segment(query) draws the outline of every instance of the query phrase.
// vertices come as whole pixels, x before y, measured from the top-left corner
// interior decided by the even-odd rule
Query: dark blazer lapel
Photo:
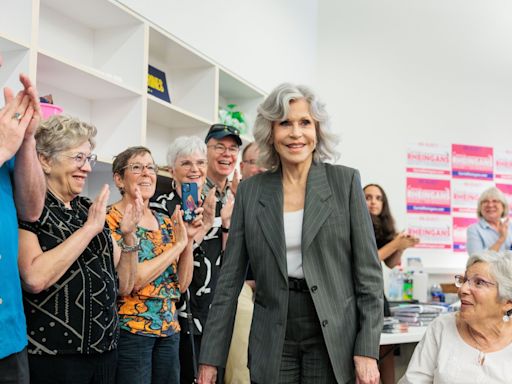
[[[279,269],[286,280],[288,275],[287,271],[286,258],[285,240],[283,220],[283,193],[281,175],[279,170],[264,176],[261,188],[262,191],[259,202],[261,205],[260,210],[257,214],[257,218],[263,234],[276,258]]]
[[[330,200],[332,196],[332,191],[327,178],[325,164],[320,164],[316,165],[312,163],[308,176],[306,188],[305,204],[302,231],[302,252],[304,257],[305,252],[317,234],[322,225],[331,213],[332,207]]]

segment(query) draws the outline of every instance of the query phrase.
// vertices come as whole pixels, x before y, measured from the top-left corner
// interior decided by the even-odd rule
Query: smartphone
[[[183,220],[187,222],[191,222],[196,216],[195,211],[197,208],[199,203],[198,200],[198,190],[197,183],[182,183],[181,187],[182,195],[182,208],[184,212]]]

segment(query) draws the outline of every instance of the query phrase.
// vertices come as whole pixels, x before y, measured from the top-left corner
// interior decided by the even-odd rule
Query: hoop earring
[[[176,191],[176,183],[174,179],[171,179],[171,188]]]

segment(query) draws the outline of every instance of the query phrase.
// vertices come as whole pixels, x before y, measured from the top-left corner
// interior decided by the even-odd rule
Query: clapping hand
[[[508,217],[504,219],[499,221],[497,225],[498,234],[500,235],[500,238],[505,239],[507,238],[508,234],[509,219]]]
[[[84,226],[91,229],[94,235],[96,235],[101,232],[104,228],[106,215],[107,205],[110,193],[109,187],[106,183],[102,189],[100,193],[93,202],[89,209],[88,213],[88,217],[86,222]]]
[[[182,251],[187,246],[188,240],[187,229],[183,220],[183,213],[184,213],[181,209],[180,205],[176,205],[176,207],[171,217],[174,225],[176,242],[174,246],[181,247]]]
[[[215,193],[216,191],[215,187],[212,187],[209,191],[206,197],[203,202],[202,206],[204,210],[203,211],[203,227],[205,234],[213,227],[215,217],[216,199]]]
[[[144,208],[142,196],[139,188],[137,187],[135,191],[135,205],[127,204],[120,224],[120,229],[122,234],[124,235],[132,233],[136,233],[138,223],[142,217]]]
[[[394,238],[397,242],[397,248],[400,250],[404,250],[408,248],[413,247],[417,244],[418,244],[420,240],[416,237],[408,234],[406,231],[400,233]]]
[[[220,211],[222,227],[230,229],[230,223],[234,205],[234,198],[232,194],[228,193],[226,202]]]

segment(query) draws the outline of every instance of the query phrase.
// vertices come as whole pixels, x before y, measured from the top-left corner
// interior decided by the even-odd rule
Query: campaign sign
[[[494,167],[495,171],[495,175],[496,179],[512,180],[512,150],[494,150],[495,163]]]
[[[496,183],[496,187],[501,190],[504,194],[508,202],[509,206],[509,216],[511,216],[512,218],[512,184],[506,184]]]
[[[440,249],[451,250],[452,246],[451,220],[451,216],[433,215],[408,215],[407,219],[408,227],[407,232],[411,235],[419,238],[420,242],[414,247],[419,248]]]
[[[465,178],[474,179],[493,180],[493,148],[489,147],[472,146],[466,145],[452,144],[452,176],[455,178]]]
[[[492,181],[463,179],[453,179],[451,184],[452,196],[451,204],[453,213],[466,213],[476,217],[476,212],[479,198],[482,192],[494,185]]]
[[[148,93],[152,95],[170,103],[171,102],[167,85],[165,72],[162,71],[148,64]]]
[[[440,175],[450,175],[450,145],[442,145],[430,143],[416,143],[408,146],[407,153],[407,165],[406,169],[408,173],[418,173]]]
[[[466,217],[453,217],[453,250],[456,252],[465,252],[466,250],[467,232],[467,228],[478,221],[477,217],[472,218]]]
[[[450,206],[450,180],[427,179],[419,178],[407,178],[406,197],[408,213],[422,213],[445,214],[449,215],[451,211]]]

